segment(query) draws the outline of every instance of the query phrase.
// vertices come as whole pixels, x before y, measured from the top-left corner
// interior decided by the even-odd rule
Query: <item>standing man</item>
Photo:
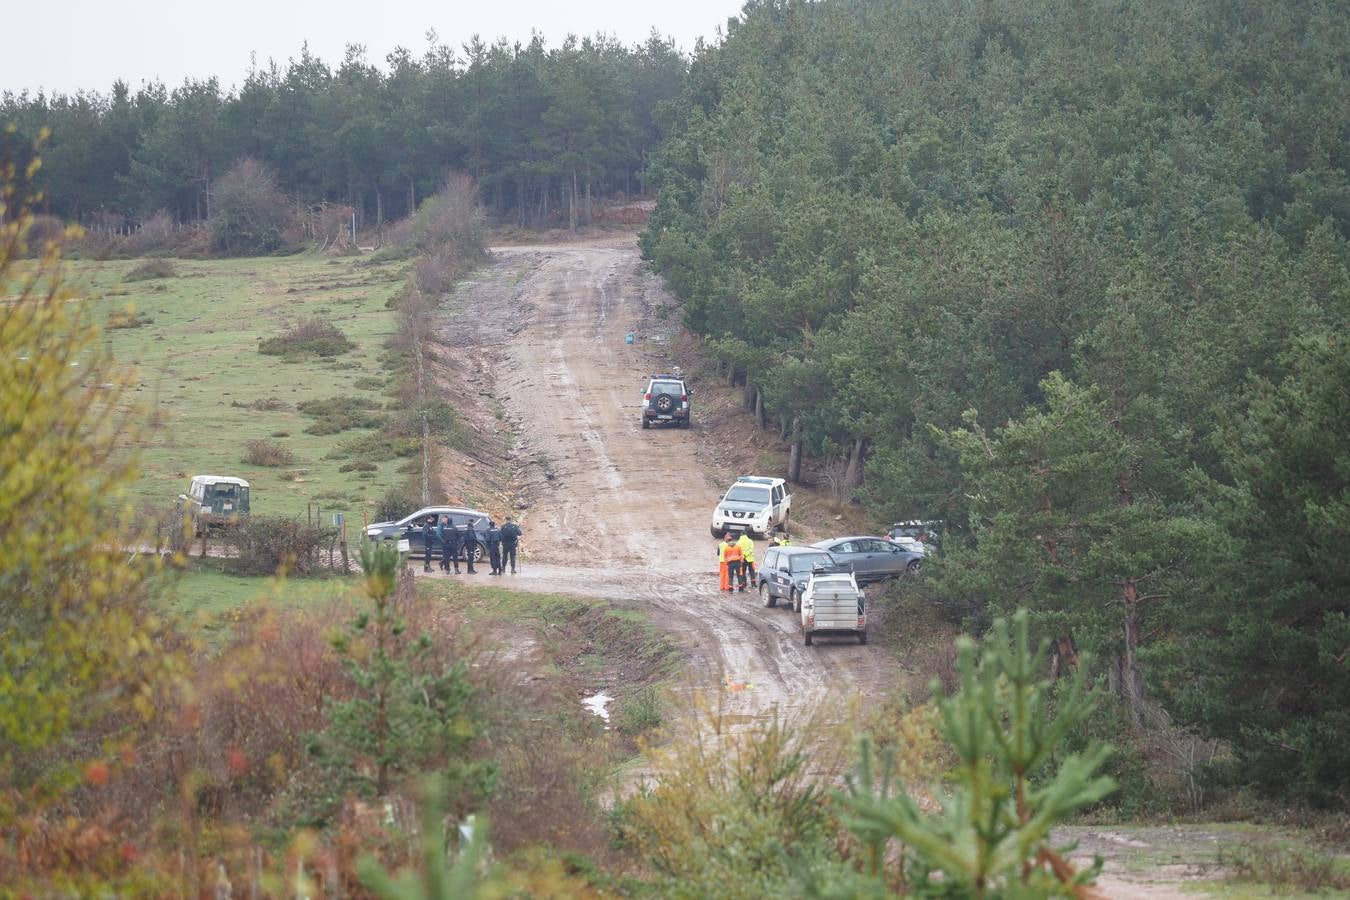
[[[517,545],[523,531],[514,521],[513,517],[508,516],[505,523],[501,528],[503,568],[509,560],[511,573],[516,575],[517,569]]]
[[[438,518],[435,528],[436,539],[440,546],[441,550],[439,568],[443,572],[448,572],[447,553],[448,545],[446,541],[449,516],[442,516]]]
[[[438,521],[438,517],[433,514],[426,517],[423,526],[424,552],[424,573],[431,573],[431,561],[433,557],[433,549]]]
[[[490,519],[485,537],[486,547],[489,554],[492,575],[502,575],[501,545],[502,539],[501,529]]]
[[[440,565],[441,571],[446,572],[450,571],[450,564],[455,563],[455,575],[459,575],[459,547],[464,541],[464,535],[455,524],[455,520],[447,516],[445,520],[445,540],[440,546]]]
[[[476,532],[473,519],[469,517],[466,521],[463,543],[466,561],[466,570],[468,574],[477,574],[474,567],[475,555],[479,542],[479,538]]]
[[[741,587],[744,591],[744,578],[741,572],[742,553],[734,534],[730,531],[726,531],[724,542],[720,544],[718,549],[719,561],[722,565],[721,574],[721,588],[728,592],[734,591],[733,582],[740,578]]]
[[[742,561],[740,579],[740,590],[745,591],[747,579],[753,582],[755,578],[755,543],[748,533],[742,533],[737,542],[742,552]]]

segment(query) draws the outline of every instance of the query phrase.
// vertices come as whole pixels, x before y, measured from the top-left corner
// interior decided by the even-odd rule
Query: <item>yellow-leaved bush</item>
[[[41,200],[28,189],[38,166],[37,146],[21,161],[11,129],[0,135],[0,826],[59,788],[77,767],[107,749],[115,714],[151,715],[160,679],[174,667],[171,656],[160,649],[161,624],[145,605],[145,582],[159,560],[135,553],[136,541],[123,524],[126,489],[135,476],[135,456],[121,447],[128,415],[122,402],[124,379],[101,342],[98,328],[83,314],[83,303],[63,286],[59,242],[29,248],[33,203]],[[100,724],[99,742],[86,749],[67,739],[76,732]]]

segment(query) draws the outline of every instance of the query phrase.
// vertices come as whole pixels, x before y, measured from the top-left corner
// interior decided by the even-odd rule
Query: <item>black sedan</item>
[[[828,551],[839,563],[850,566],[859,584],[879,581],[918,572],[924,553],[916,552],[890,540],[869,536],[850,536],[830,539],[812,544],[815,548]]]

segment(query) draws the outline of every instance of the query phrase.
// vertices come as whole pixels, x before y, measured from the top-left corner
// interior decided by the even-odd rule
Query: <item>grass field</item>
[[[373,472],[338,472],[345,460],[329,457],[340,444],[368,431],[357,429],[323,436],[304,433],[314,420],[298,412],[295,405],[306,400],[360,396],[383,405],[390,401],[383,391],[389,373],[382,363],[383,344],[395,327],[395,314],[385,305],[404,281],[401,263],[359,266],[356,259],[307,256],[203,261],[174,260],[172,277],[124,282],[138,261],[72,261],[67,264],[67,281],[96,320],[125,319],[132,308],[141,324],[107,330],[105,339],[120,362],[134,367],[137,383],[129,398],[147,410],[134,444],[141,452],[141,477],[133,492],[138,502],[171,504],[194,474],[233,474],[250,480],[253,514],[305,515],[308,503],[318,503],[327,522],[331,512],[343,511],[357,523],[366,504],[406,477],[396,470],[405,460],[380,461]],[[336,324],[357,347],[340,356],[291,358],[259,354],[259,341],[279,335],[301,318],[318,317]],[[293,452],[295,461],[279,467],[252,466],[241,461],[246,440],[272,440]]]

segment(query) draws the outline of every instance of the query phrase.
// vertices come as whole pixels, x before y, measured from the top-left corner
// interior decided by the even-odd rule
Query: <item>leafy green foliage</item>
[[[688,62],[670,41],[655,36],[632,48],[605,37],[570,38],[551,49],[540,35],[524,43],[470,41],[456,48],[431,34],[421,54],[401,47],[389,54],[385,68],[368,63],[362,47],[353,44],[336,67],[303,50],[284,65],[256,67],[236,89],[225,90],[214,77],[171,87],[155,82],[134,89],[119,81],[105,94],[92,89],[71,97],[23,91],[0,95],[0,123],[12,122],[28,137],[47,126],[56,134],[40,185],[54,214],[81,221],[106,213],[117,227],[164,209],[178,222],[213,220],[216,243],[225,252],[269,252],[277,243],[284,210],[269,204],[238,204],[218,195],[226,172],[248,158],[275,171],[277,187],[309,207],[328,202],[354,206],[358,221],[375,224],[414,213],[423,199],[438,191],[452,168],[474,177],[486,207],[522,226],[567,220],[566,211],[587,222],[591,198],[638,191],[647,153],[661,136],[660,106],[677,95]]]
[[[331,642],[356,689],[354,698],[327,703],[328,727],[311,741],[313,752],[338,785],[366,796],[387,796],[398,778],[435,767],[445,776],[447,794],[459,807],[470,806],[492,789],[494,767],[468,758],[467,751],[481,734],[481,725],[472,708],[473,688],[463,659],[444,667],[433,658],[431,638],[426,634],[408,635],[401,606],[416,601],[410,583],[400,590],[395,588],[403,563],[397,548],[386,542],[366,542],[361,547],[361,563],[369,609],[360,611]]]
[[[78,755],[91,749],[68,740],[74,732],[104,726],[109,747],[134,715],[152,717],[164,679],[178,671],[178,658],[159,644],[169,631],[147,604],[147,581],[158,570],[158,559],[129,558],[122,547],[137,540],[120,516],[126,490],[135,478],[135,457],[121,452],[124,436],[111,419],[127,378],[103,350],[97,327],[81,316],[63,281],[58,242],[32,248],[40,255],[35,265],[22,268],[32,219],[28,181],[41,165],[35,156],[23,171],[16,166],[12,132],[0,133],[0,282],[8,293],[0,313],[0,845],[12,847],[11,818],[68,787]]]
[[[1341,335],[1307,338],[1289,352],[1290,373],[1278,382],[1259,380],[1251,386],[1248,410],[1226,430],[1223,456],[1234,483],[1221,497],[1216,511],[1234,543],[1226,565],[1212,572],[1215,584],[1188,608],[1185,642],[1159,652],[1169,676],[1165,682],[1181,715],[1231,742],[1236,756],[1225,777],[1243,783],[1252,781],[1281,796],[1293,796],[1330,808],[1343,808],[1350,795],[1350,438],[1345,425],[1350,421],[1350,346]]]
[[[973,641],[964,637],[959,643],[961,686],[954,696],[945,698],[935,684],[935,701],[942,715],[942,732],[958,758],[947,790],[938,792],[939,812],[927,814],[903,786],[893,782],[888,754],[883,754],[881,772],[875,772],[869,744],[864,743],[862,759],[845,800],[845,823],[865,844],[870,876],[882,878],[888,861],[887,844],[894,839],[901,843],[900,876],[914,895],[957,897],[1044,897],[1068,894],[1074,886],[1090,884],[1099,866],[1077,873],[1050,844],[1051,828],[1114,790],[1114,782],[1097,774],[1110,752],[1103,744],[1056,760],[1056,750],[1090,715],[1094,702],[1081,669],[1052,706],[1050,684],[1042,678],[1048,645],[1032,651],[1026,614],[1016,616],[1011,639],[1005,619],[994,623],[977,663]]]
[[[1279,507],[1297,505],[1270,481],[1248,490],[1254,466],[1335,497],[1335,458],[1233,460],[1234,422],[1257,428],[1251,379],[1278,384],[1292,373],[1303,341],[1350,331],[1350,205],[1350,144],[1339,138],[1350,126],[1349,21],[1325,2],[1236,8],[1224,2],[1066,5],[1055,0],[956,5],[830,0],[748,5],[719,45],[700,48],[649,177],[660,195],[641,247],[682,300],[685,320],[712,353],[758,388],[769,412],[799,425],[804,450],[823,456],[851,446],[866,452],[862,483],[847,486],[883,520],[940,517],[956,528],[941,563],[927,567],[935,601],[969,611],[972,628],[1023,605],[1070,666],[1075,644],[1108,662],[1107,680],[1135,729],[1178,715],[1251,749],[1264,741],[1272,764],[1242,773],[1279,792],[1289,783],[1277,771],[1313,778],[1342,796],[1347,723],[1321,711],[1321,692],[1344,678],[1343,587],[1329,573],[1346,562],[1314,538],[1338,533],[1336,505],[1317,506],[1317,526],[1290,523]],[[1196,633],[1228,645],[1223,662],[1197,678]],[[1298,678],[1256,682],[1269,661],[1297,657]],[[1318,412],[1308,427],[1335,448],[1336,418]],[[1250,531],[1254,522],[1282,522],[1302,552],[1280,533]],[[1319,746],[1311,766],[1276,764]],[[1270,552],[1282,561],[1265,572],[1256,570]]]

